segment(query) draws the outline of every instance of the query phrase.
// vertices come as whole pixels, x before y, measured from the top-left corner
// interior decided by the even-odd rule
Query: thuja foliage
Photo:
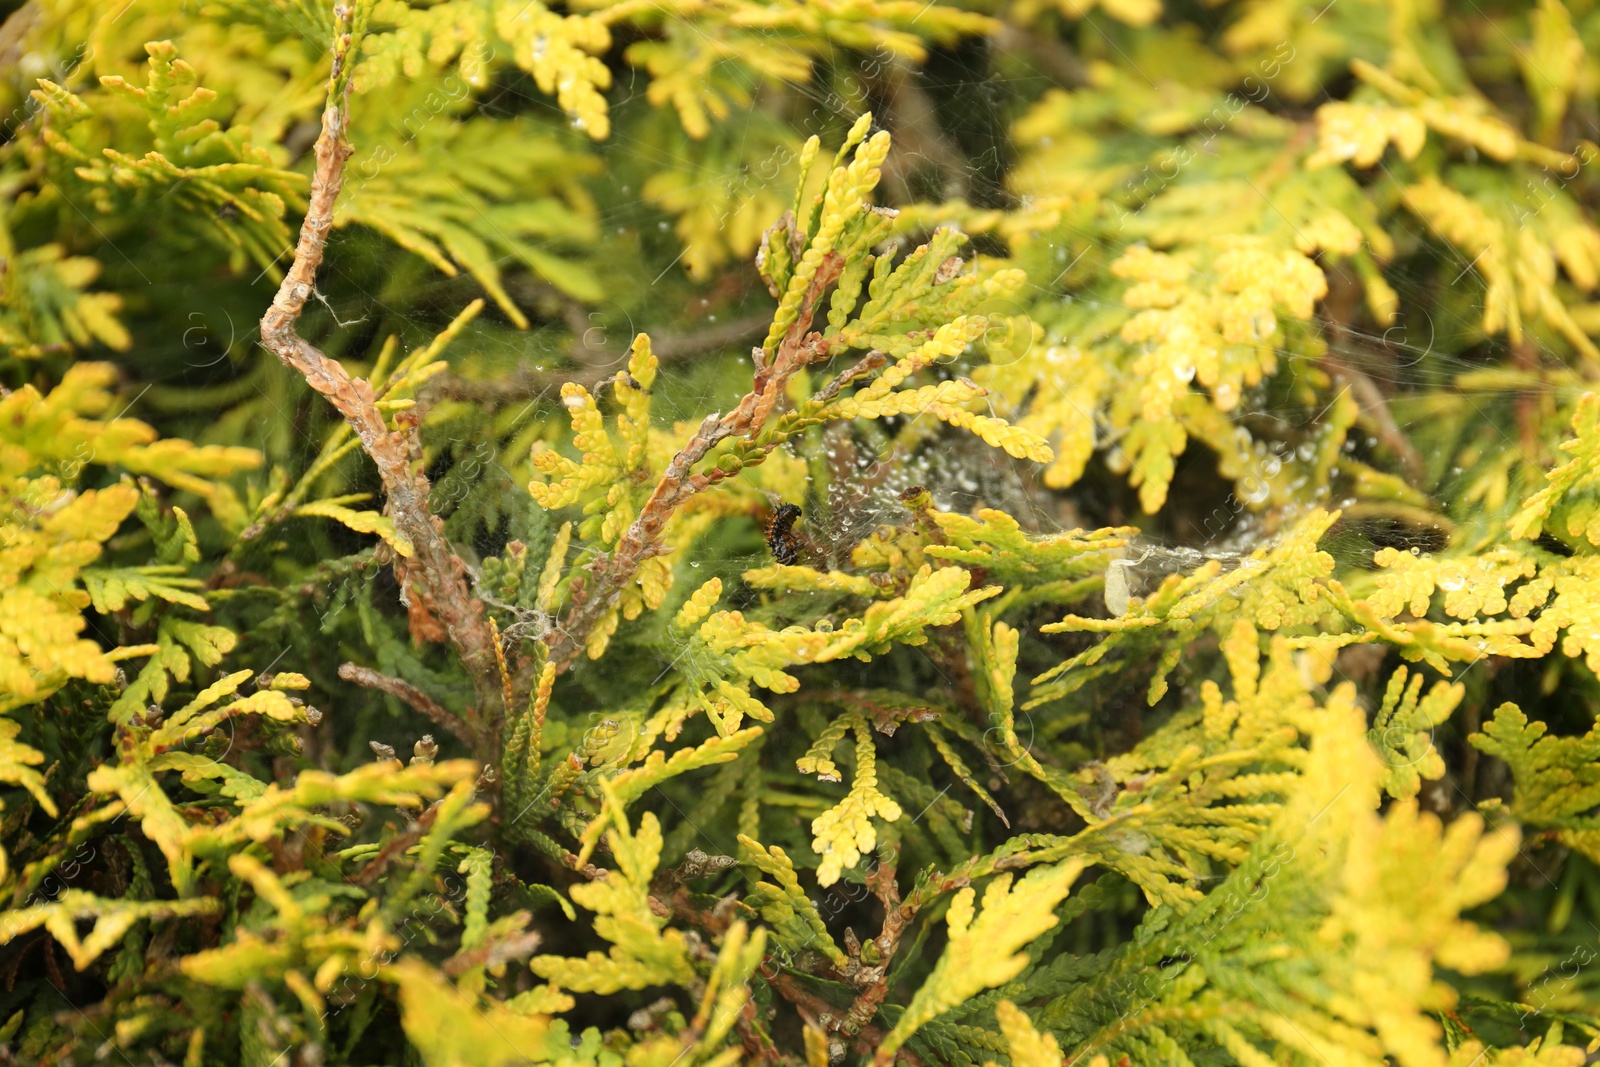
[[[0,29],[0,768],[0,1062],[24,1064],[591,1065],[1522,1064],[1581,1065],[1600,1048],[1600,363],[1599,8],[1583,0],[1490,3],[1093,0],[573,0],[26,1]]]

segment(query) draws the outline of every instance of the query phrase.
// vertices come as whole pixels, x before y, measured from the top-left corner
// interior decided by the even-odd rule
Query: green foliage
[[[1520,539],[1536,538],[1548,525],[1551,532],[1584,553],[1600,545],[1600,528],[1597,524],[1597,492],[1600,486],[1600,398],[1586,393],[1577,406],[1572,423],[1577,436],[1561,444],[1562,451],[1572,453],[1572,458],[1548,472],[1546,486],[1530,498],[1508,525],[1509,533]]]
[[[1578,1065],[1600,1048],[1594,930],[1600,919],[1600,190],[1593,178],[1600,10],[1581,0],[1468,4],[1227,0],[1201,9],[1149,0],[910,1],[144,0],[110,7],[32,0],[5,20],[0,227],[0,1060],[31,1063],[664,1067],[1121,1064]]]
[[[974,918],[974,892],[970,887],[957,891],[946,915],[949,939],[947,947],[877,1052],[879,1062],[892,1062],[893,1054],[917,1028],[978,993],[1007,983],[1028,965],[1027,955],[1017,952],[1058,923],[1052,913],[1083,868],[1082,861],[1071,860],[1030,871],[1012,891],[1012,876],[1002,873],[987,884],[980,912]]]
[[[607,956],[593,951],[585,960],[539,957],[531,964],[536,973],[562,987],[579,992],[611,993],[623,989],[640,989],[655,985],[689,984],[694,977],[682,931],[664,929],[664,919],[654,914],[649,905],[649,883],[659,861],[662,841],[658,821],[647,812],[637,834],[629,833],[625,826],[611,830],[606,841],[618,865],[615,876],[594,884],[574,887],[572,896],[579,904],[596,913],[595,932],[614,945]]]
[[[153,213],[173,228],[190,229],[202,240],[223,247],[240,270],[247,259],[261,269],[272,263],[291,236],[283,216],[288,204],[299,199],[304,182],[300,175],[271,165],[271,153],[253,144],[246,126],[225,130],[209,112],[217,110],[217,93],[195,83],[196,73],[168,40],[145,45],[149,55],[146,85],[138,88],[119,75],[104,76],[92,103],[46,80],[34,96],[50,120],[42,132],[40,164],[47,175],[41,199],[57,198],[74,211],[80,197],[98,214],[116,218]],[[146,144],[105,144],[101,110],[142,112],[147,124]],[[116,125],[137,128],[131,114]],[[42,203],[28,206],[33,210],[46,209]]]
[[[1501,704],[1482,732],[1469,738],[1474,746],[1505,761],[1516,786],[1509,806],[1519,820],[1531,826],[1555,830],[1564,843],[1589,855],[1595,855],[1597,827],[1589,814],[1599,796],[1594,747],[1600,738],[1593,729],[1583,737],[1551,737],[1544,723],[1529,720],[1513,703]]]

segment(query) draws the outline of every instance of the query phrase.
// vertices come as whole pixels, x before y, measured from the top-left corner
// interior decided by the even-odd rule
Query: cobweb
[[[1129,550],[1136,586],[1211,559],[1235,562],[1273,535],[1251,502],[1232,510],[1225,528],[1189,535],[1155,526],[1121,502],[1108,509],[1092,495],[1105,492],[1104,448],[1091,463],[1093,489],[1047,490],[1038,474],[953,432],[907,457],[895,458],[859,448],[802,502],[811,566],[841,566],[852,547],[878,527],[906,520],[898,497],[910,486],[926,486],[940,508],[965,512],[989,506],[1009,512],[1036,534],[1133,521],[1150,527]],[[895,172],[880,193],[963,193],[975,201],[1003,202],[1003,129],[1054,83],[1044,72],[1002,77],[981,45],[939,50],[921,73],[903,72],[902,89],[935,104],[931,131],[898,138],[891,156]],[[698,317],[705,326],[770,306],[749,265],[732,264],[722,273],[743,278],[743,295],[732,301],[716,297],[719,282],[688,286],[669,251],[677,240],[669,220],[621,179],[603,174],[597,181],[610,184],[598,222],[613,245],[634,250],[638,276],[664,292],[661,300],[614,302],[587,309],[577,326],[599,331],[620,368],[631,336]],[[1403,311],[1395,326],[1377,334],[1342,327],[1323,333],[1330,352],[1358,367],[1386,393],[1452,389],[1454,377],[1504,353],[1498,341],[1441,335],[1425,309],[1438,295],[1418,280],[1390,274]],[[532,368],[544,383],[515,402],[526,422],[559,413],[558,392],[575,327],[571,317],[549,316],[520,334],[486,322],[472,326],[451,348],[485,367]],[[340,298],[326,308],[334,329],[356,329],[369,318],[406,319],[408,307],[438,297],[436,278],[377,292],[341,270],[337,236],[323,271]],[[707,412],[727,409],[748,386],[747,368],[726,361],[724,376],[699,375],[655,396],[657,420],[696,424]],[[873,103],[872,92],[844,100],[820,77],[781,86],[811,109],[799,132],[831,137]],[[599,150],[610,165],[659,159],[662,149],[635,136],[620,120]],[[493,107],[561,116],[553,101],[524,81],[499,86]],[[1273,409],[1267,387],[1249,391],[1234,412],[1235,420],[1303,420],[1306,412]],[[647,79],[628,68],[621,71],[610,103],[616,114],[641,106]],[[706,559],[704,569],[730,576],[768,561],[763,549],[753,546],[750,552]],[[1475,392],[1484,417],[1515,447],[1516,429],[1494,423],[1510,393]],[[1389,541],[1424,550],[1438,543],[1437,534],[1394,528],[1384,532]],[[703,170],[707,193],[728,179],[725,171],[681,156],[672,165]],[[1431,244],[1458,260],[1456,285],[1480,285],[1473,265],[1440,241]],[[816,66],[859,69],[861,54],[835,47]],[[1331,546],[1343,565],[1369,561],[1358,544]],[[1306,356],[1280,348],[1278,374],[1295,374]],[[986,108],[940,107],[962,92],[981,94]],[[496,533],[483,532],[475,545],[481,557],[500,550]],[[1198,442],[1191,443],[1183,464],[1215,464]],[[757,100],[775,91],[746,73],[748,93]],[[1068,230],[1055,250],[1065,261],[1074,235]],[[661,375],[681,376],[686,366],[669,362]],[[512,481],[526,481],[525,463],[510,469]],[[1061,295],[1032,278],[1036,295]],[[1376,439],[1357,440],[1346,448],[1373,447]],[[1475,359],[1450,354],[1458,350],[1480,353]],[[1291,462],[1285,453],[1266,462]]]

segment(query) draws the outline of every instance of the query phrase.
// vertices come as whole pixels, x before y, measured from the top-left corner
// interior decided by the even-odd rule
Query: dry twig
[[[372,885],[393,862],[419,841],[433,826],[443,801],[436,800],[402,832],[391,838],[355,876],[347,879],[351,884],[363,887]]]
[[[444,708],[415,686],[401,679],[382,674],[370,668],[347,662],[339,666],[338,673],[341,679],[393,696],[424,715],[441,727],[470,745],[476,743],[475,735],[462,720]]]
[[[442,521],[428,510],[430,483],[412,462],[412,425],[391,431],[368,381],[350,376],[343,367],[297,334],[297,321],[313,292],[351,149],[347,139],[348,107],[349,9],[342,6],[335,13],[345,31],[336,40],[329,98],[315,150],[316,167],[305,217],[296,246],[294,260],[260,325],[262,344],[331,402],[352,428],[378,469],[387,497],[385,510],[413,547],[412,557],[395,559],[396,572],[415,620],[420,612],[437,621],[472,677],[477,698],[475,713],[467,725],[480,757],[494,755],[502,695],[493,644],[483,605],[471,595],[464,566],[442,534]]]

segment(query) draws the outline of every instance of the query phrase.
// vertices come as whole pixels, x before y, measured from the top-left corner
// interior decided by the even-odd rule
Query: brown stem
[[[780,972],[767,980],[772,988],[801,1011],[802,1016],[814,1023],[824,1015],[831,1015],[838,1010],[831,1003],[806,989],[790,975]],[[856,1036],[852,1048],[859,1055],[870,1055],[886,1037],[885,1031],[875,1027],[867,1026]],[[913,1053],[903,1048],[896,1053],[896,1059],[914,1067],[922,1067],[922,1061]]]
[[[402,701],[469,745],[476,745],[477,738],[464,722],[409,682],[382,674],[370,668],[347,662],[338,667],[339,678],[367,688],[377,690]]]
[[[396,571],[415,623],[420,613],[437,619],[474,682],[477,709],[468,725],[477,741],[479,758],[494,756],[501,709],[499,675],[483,605],[471,595],[464,566],[442,534],[442,522],[428,510],[429,480],[412,465],[410,441],[415,426],[391,431],[367,380],[350,377],[344,368],[298,335],[296,325],[308,299],[312,296],[343,179],[344,166],[352,151],[347,139],[348,80],[340,78],[350,42],[346,33],[335,50],[329,101],[315,148],[316,165],[308,207],[297,243],[294,260],[260,326],[262,344],[328,399],[352,428],[378,469],[387,496],[386,511],[413,547],[413,556],[396,560]]]
[[[550,660],[560,670],[566,670],[584,646],[588,635],[616,602],[643,562],[663,551],[660,536],[678,505],[721,479],[721,472],[692,475],[692,468],[721,441],[734,436],[755,437],[783,395],[793,373],[822,354],[821,338],[807,335],[820,295],[837,279],[844,266],[842,256],[830,252],[814,274],[797,315],[769,361],[759,359],[751,390],[732,413],[709,415],[668,466],[642,510],[609,556],[594,560],[580,594],[574,588],[573,603],[563,623],[549,634]]]
[[[877,864],[867,875],[867,886],[885,907],[885,917],[879,934],[874,940],[879,958],[875,965],[862,967],[850,977],[860,991],[838,1027],[851,1037],[861,1034],[887,996],[889,967],[897,950],[900,939],[915,914],[915,909],[903,907],[896,878],[897,862],[886,860]]]
[[[476,967],[490,967],[500,964],[524,959],[532,954],[541,941],[541,936],[535,931],[520,930],[489,939],[475,948],[458,952],[440,965],[440,969],[449,977],[457,977]],[[525,922],[532,918],[526,911],[515,913]]]
[[[420,840],[433,826],[443,801],[438,799],[432,803],[409,827],[387,842],[373,858],[349,881],[356,886],[370,886],[401,855]]]

